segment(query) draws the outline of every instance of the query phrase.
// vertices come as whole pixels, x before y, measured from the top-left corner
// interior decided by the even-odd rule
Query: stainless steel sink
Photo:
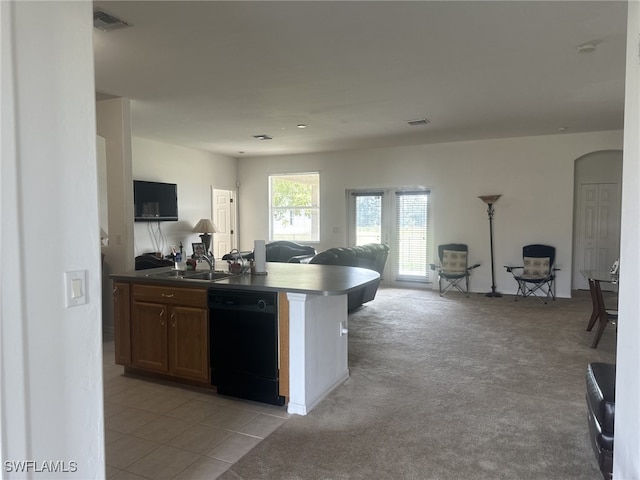
[[[164,278],[181,278],[185,276],[189,273],[195,273],[193,272],[189,272],[185,270],[169,270],[167,271],[157,272],[145,274],[149,277]]]
[[[194,280],[203,280],[210,281],[222,279],[231,277],[235,275],[231,273],[216,271],[201,271],[199,272],[188,272],[188,275],[185,276],[185,279]]]
[[[172,269],[158,272],[154,272],[146,274],[147,277],[158,278],[193,280],[206,281],[213,281],[231,277],[237,275],[235,274],[221,271],[199,270],[195,271],[191,270],[176,270]]]

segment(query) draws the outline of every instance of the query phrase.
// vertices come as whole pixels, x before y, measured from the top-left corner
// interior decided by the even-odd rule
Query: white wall
[[[483,263],[474,273],[472,288],[475,292],[489,291],[491,287],[489,229],[486,207],[476,196],[490,194],[503,194],[495,205],[494,228],[494,247],[497,291],[515,293],[515,282],[502,266],[521,263],[522,246],[528,243],[547,243],[557,247],[557,265],[564,270],[558,274],[557,292],[560,297],[570,297],[571,285],[574,160],[591,151],[622,148],[622,132],[617,131],[461,142],[318,154],[239,159],[238,164],[241,249],[251,249],[254,238],[268,238],[268,175],[293,172],[321,171],[321,241],[317,250],[346,245],[346,189],[371,187],[426,186],[433,190],[434,245],[451,242],[468,243],[470,250],[470,261]]]
[[[119,272],[133,270],[134,261],[131,255],[133,248],[133,195],[131,185],[131,138],[130,99],[117,98],[96,102],[96,116],[97,134],[105,138],[107,182],[109,242],[105,250],[105,273]]]
[[[102,373],[100,253],[97,190],[96,139],[91,13],[91,2],[0,2],[2,123],[0,184],[1,200],[0,244],[4,252],[0,277],[2,299],[0,305],[0,410],[2,478],[105,478]],[[87,304],[65,309],[64,271],[85,271]],[[60,461],[68,471],[76,461],[77,472],[23,475],[7,471],[7,462],[34,460],[40,469],[45,461]]]
[[[619,299],[619,316],[617,340],[616,410],[614,461],[613,478],[623,480],[640,480],[640,409],[639,405],[640,391],[640,350],[638,346],[640,339],[640,304],[639,285],[637,273],[640,268],[640,225],[638,221],[640,214],[640,140],[638,133],[640,126],[640,68],[638,60],[638,38],[640,34],[640,3],[629,1],[628,14],[625,113],[625,132],[624,139],[621,256]]]
[[[170,245],[177,245],[182,241],[187,253],[192,254],[191,242],[202,242],[198,234],[191,231],[200,218],[211,218],[211,188],[235,189],[237,178],[237,166],[234,158],[193,149],[158,142],[136,137],[132,137],[132,170],[134,179],[174,183],[178,184],[178,210],[179,222],[136,222],[134,226],[135,256],[148,252],[156,252],[158,243],[164,256],[170,252]],[[156,233],[159,225],[162,235]]]

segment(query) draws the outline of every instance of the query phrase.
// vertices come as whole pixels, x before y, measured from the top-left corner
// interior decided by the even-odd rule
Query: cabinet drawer
[[[133,284],[133,294],[134,300],[170,304],[178,304],[180,305],[207,308],[207,289],[187,288],[167,286]]]

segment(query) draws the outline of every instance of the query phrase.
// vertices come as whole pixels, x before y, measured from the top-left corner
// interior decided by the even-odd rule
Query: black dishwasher
[[[277,293],[271,292],[231,290],[210,288],[208,298],[210,317],[210,336],[212,384],[216,385],[219,394],[232,396],[277,405],[284,405],[284,397],[279,395],[278,358]]]

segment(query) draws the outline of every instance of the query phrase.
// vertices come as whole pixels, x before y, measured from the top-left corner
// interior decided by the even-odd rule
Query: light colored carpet
[[[592,308],[587,292],[575,292],[574,299],[560,299],[545,305],[532,298],[514,302],[513,297],[489,298],[474,293],[468,298],[454,292],[441,299],[436,292],[405,289],[380,289],[375,300],[349,316],[349,357],[350,377],[307,416],[293,416],[219,478],[224,479],[452,479],[497,479],[520,480],[555,479],[597,480],[602,478],[589,443],[586,415],[584,374],[589,361],[615,362],[615,327],[609,325],[597,350],[589,348],[593,333],[584,331]]]

